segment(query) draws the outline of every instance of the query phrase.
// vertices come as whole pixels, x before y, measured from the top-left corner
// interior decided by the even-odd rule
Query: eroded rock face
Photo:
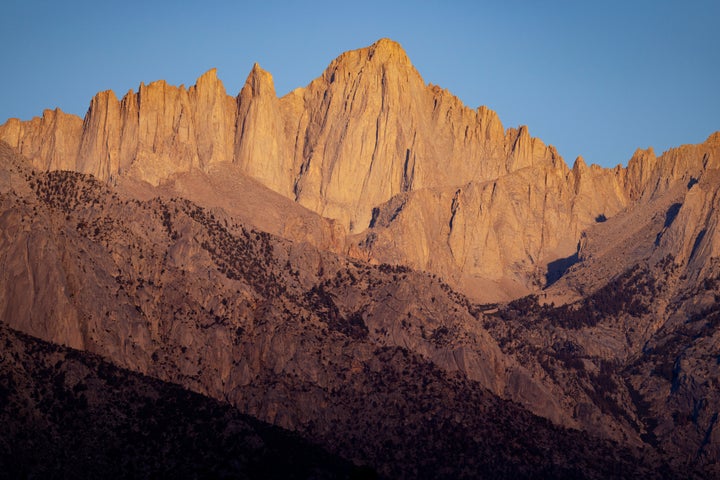
[[[57,170],[61,169],[72,170],[76,169],[76,160],[81,138],[84,128],[82,120],[74,115],[64,113],[59,109],[44,111],[42,117],[36,117],[29,121],[22,122],[17,119],[9,119],[0,129],[0,139],[6,142],[15,148],[34,163],[38,168],[46,170]]]
[[[228,96],[214,69],[205,74],[189,89],[171,86],[162,81],[141,85],[137,93],[129,92],[119,102],[112,91],[97,93],[83,121],[58,111],[46,111],[42,118],[24,122],[12,119],[0,128],[0,137],[43,170],[65,169],[91,174],[102,180],[133,179],[157,185],[197,169],[211,175],[218,165],[231,163],[240,167],[226,172],[250,178],[333,222],[333,229],[350,234],[344,242],[335,238],[332,243],[351,255],[381,263],[404,264],[436,273],[471,296],[486,301],[515,297],[544,285],[549,264],[575,255],[582,232],[600,220],[614,216],[634,202],[660,195],[678,181],[688,182],[717,160],[717,148],[685,146],[657,157],[652,150],[637,152],[627,167],[609,170],[587,165],[580,158],[570,170],[554,148],[531,136],[527,127],[504,129],[496,113],[483,106],[473,111],[446,90],[425,83],[399,44],[384,38],[369,47],[344,53],[332,62],[319,79],[278,99],[271,75],[255,64],[237,98]],[[290,231],[304,230],[299,224]]]
[[[581,233],[601,215],[614,215],[625,206],[625,199],[614,176],[606,171],[576,167],[572,172],[562,168],[540,166],[526,168],[490,181],[469,183],[460,187],[445,189],[427,189],[397,197],[376,209],[371,229],[351,240],[351,251],[361,257],[381,261],[385,258],[401,258],[406,251],[407,262],[415,268],[438,273],[482,302],[517,296],[535,290],[545,283],[546,265],[556,259],[570,256],[576,252]]]
[[[238,114],[235,140],[234,161],[240,165],[244,173],[284,196],[289,198],[293,196],[294,180],[294,169],[290,148],[294,143],[285,133],[285,121],[280,102],[276,96],[272,76],[255,64],[247,80],[238,97]]]

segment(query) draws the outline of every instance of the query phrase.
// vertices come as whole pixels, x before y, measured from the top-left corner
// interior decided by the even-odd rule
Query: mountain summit
[[[663,192],[672,181],[698,174],[699,151],[680,170],[673,159],[638,153],[624,170],[589,167],[579,160],[571,171],[554,148],[531,136],[527,127],[504,129],[496,113],[484,106],[472,111],[446,90],[425,83],[398,42],[383,38],[371,46],[344,53],[334,60],[317,80],[278,99],[271,75],[255,64],[237,98],[229,97],[212,69],[188,89],[168,85],[163,81],[141,84],[137,93],[129,92],[119,101],[111,90],[94,96],[84,120],[52,110],[26,123],[12,119],[0,128],[0,137],[43,170],[66,169],[90,174],[111,182],[123,177],[158,185],[184,173],[198,170],[207,173],[220,164],[237,164],[239,172],[340,226],[347,234],[337,249],[370,261],[405,265],[439,274],[451,284],[475,298],[488,301],[514,297],[541,287],[552,262],[575,255],[582,233],[599,218],[609,218],[638,200],[650,187]],[[718,163],[714,151],[703,163]]]

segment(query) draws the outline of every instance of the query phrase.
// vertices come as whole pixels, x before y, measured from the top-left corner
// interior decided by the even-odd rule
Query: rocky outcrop
[[[530,137],[527,128],[505,132],[496,114],[487,108],[469,109],[450,93],[434,86],[426,85],[399,45],[389,40],[381,40],[369,48],[343,54],[330,65],[323,75],[303,90],[294,92],[281,101],[293,101],[293,97],[302,95],[307,119],[302,117],[295,137],[300,140],[294,153],[295,163],[300,165],[295,191],[299,202],[324,215],[342,220],[352,233],[363,231],[370,224],[372,208],[403,192],[462,186],[469,182],[488,180],[534,165],[539,166],[557,161],[557,154],[538,140]]]
[[[718,157],[712,148],[684,146],[657,157],[651,149],[637,152],[626,168],[605,169],[586,165],[580,158],[570,170],[554,148],[531,136],[527,127],[504,129],[495,112],[483,106],[473,111],[446,90],[425,83],[399,44],[384,38],[369,47],[344,53],[332,62],[319,79],[278,99],[271,75],[255,64],[237,98],[228,96],[214,69],[206,73],[190,89],[154,82],[127,93],[119,102],[113,92],[101,92],[93,99],[84,121],[58,111],[46,111],[42,118],[24,122],[13,119],[0,127],[0,137],[43,170],[66,169],[91,174],[102,180],[135,179],[157,185],[196,170],[209,174],[220,164],[235,164],[234,175],[244,175],[322,216],[350,234],[345,252],[373,261],[409,265],[439,274],[474,297],[490,292],[489,300],[518,295],[544,284],[548,263],[574,255],[583,230],[637,202],[662,193],[679,181],[689,182]]]
[[[666,210],[663,228],[658,234],[656,239],[657,251],[654,256],[658,259],[671,254],[679,265],[687,265],[686,274],[695,281],[712,278],[720,274],[720,265],[717,260],[720,256],[720,229],[718,225],[717,211],[720,207],[720,172],[717,168],[703,173],[697,180],[692,181],[685,195]]]
[[[583,230],[605,218],[615,215],[627,206],[627,200],[615,172],[602,169],[596,166],[587,167],[580,158],[571,172],[561,163],[528,167],[490,181],[470,183],[454,188],[420,190],[399,196],[377,208],[368,231],[353,237],[350,242],[350,253],[372,261],[382,261],[387,258],[404,258],[415,268],[437,273],[478,300],[487,302],[521,296],[547,283],[548,263],[575,255]]]
[[[84,129],[83,121],[74,115],[64,113],[59,109],[44,111],[42,117],[36,117],[29,121],[22,122],[17,119],[9,119],[0,129],[0,140],[4,141],[13,147],[27,158],[32,160],[36,167],[45,170],[72,170],[76,168],[76,160],[80,142]]]
[[[102,180],[110,180],[125,175],[156,184],[174,174],[232,159],[234,130],[236,111],[235,103],[226,93],[214,70],[210,70],[189,89],[171,86],[163,81],[141,84],[137,93],[129,91],[120,102],[112,91],[99,92],[92,100],[84,121],[58,111],[46,111],[42,118],[22,123],[13,118],[0,128],[0,138],[33,162],[36,167],[46,170],[70,170],[91,174]]]
[[[245,174],[288,198],[292,198],[294,185],[294,167],[290,153],[289,142],[291,138],[285,134],[285,124],[281,104],[276,95],[272,76],[255,64],[237,99],[239,109],[235,137],[234,162],[240,165]]]
[[[658,158],[652,148],[645,150],[638,149],[628,163],[628,167],[623,173],[625,188],[631,198],[651,198],[662,194],[676,182],[681,181],[687,183],[695,182],[703,171],[720,168],[720,132],[715,132],[708,137],[705,142],[695,145],[683,145],[669,150]]]

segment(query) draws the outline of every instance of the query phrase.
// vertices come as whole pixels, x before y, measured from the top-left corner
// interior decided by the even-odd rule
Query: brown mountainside
[[[684,145],[657,156],[652,149],[638,150],[625,168],[604,169],[577,159],[572,168],[524,127],[506,130],[488,108],[469,109],[447,91],[426,85],[398,44],[383,39],[372,46],[341,55],[312,83],[278,99],[270,74],[255,65],[238,97],[231,98],[211,69],[189,89],[153,82],[119,100],[111,91],[95,96],[84,120],[55,110],[25,123],[12,119],[0,127],[0,320],[14,328],[46,340],[97,353],[116,364],[229,403],[246,414],[295,431],[359,465],[370,465],[389,478],[599,478],[720,476],[719,390],[720,302],[720,132],[698,145]]]
[[[580,158],[570,170],[554,149],[529,135],[527,127],[504,129],[496,114],[484,106],[472,111],[446,90],[425,83],[400,46],[386,38],[369,47],[345,53],[332,62],[320,78],[280,99],[276,96],[271,75],[255,65],[237,98],[229,97],[212,69],[188,89],[156,81],[118,99],[111,90],[97,94],[83,121],[59,111],[46,111],[43,116],[24,123],[13,118],[0,128],[0,137],[43,170],[63,169],[93,174],[98,180],[136,179],[159,185],[179,174],[200,171],[210,174],[217,165],[236,164],[241,173],[343,227],[352,236],[337,239],[336,248],[372,261],[411,265],[440,275],[473,297],[491,300],[516,296],[540,286],[549,262],[574,254],[581,233],[601,216],[608,219],[645,195],[663,192],[673,182],[718,161],[715,150],[705,158],[689,151],[656,158],[653,152],[639,152],[625,169],[607,170],[586,166]],[[374,214],[385,220],[375,223]]]
[[[61,474],[75,478],[155,478],[159,477],[202,478],[335,479],[372,477],[372,470],[353,467],[351,463],[330,455],[294,434],[258,421],[223,403],[140,374],[121,369],[95,355],[53,345],[0,325],[0,342],[3,346],[3,354],[0,358],[0,418],[4,427],[0,437],[0,465],[3,478],[54,478]]]
[[[550,476],[557,478],[656,476],[662,471],[673,472],[672,458],[659,458],[656,447],[642,442],[635,405],[629,405],[626,419],[600,407],[586,377],[580,389],[570,390],[562,377],[551,377],[536,360],[507,340],[484,310],[428,274],[386,264],[372,265],[319,250],[305,242],[292,242],[249,228],[219,209],[206,209],[186,199],[169,197],[157,188],[155,198],[137,199],[134,190],[111,186],[75,172],[38,172],[0,143],[0,231],[0,310],[4,323],[38,337],[96,353],[118,365],[230,403],[244,413],[296,432],[358,465],[370,465],[389,478],[507,478]],[[585,358],[590,372],[604,360],[594,353]]]

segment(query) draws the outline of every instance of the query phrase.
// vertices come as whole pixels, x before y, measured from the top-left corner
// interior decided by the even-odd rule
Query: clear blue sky
[[[165,78],[171,84],[191,86],[199,75],[215,66],[229,93],[236,96],[255,61],[272,73],[280,96],[320,75],[331,60],[344,51],[366,46],[385,36],[400,42],[425,80],[448,89],[472,108],[485,104],[497,112],[505,127],[528,124],[531,134],[556,147],[570,165],[578,154],[605,167],[627,162],[636,148],[654,146],[658,153],[678,144],[700,142],[720,127],[720,0],[530,1],[366,1],[362,2],[262,1],[76,1],[4,0],[0,20],[2,72],[0,76],[0,123],[11,117],[27,119],[41,114],[44,108],[57,108],[83,116],[95,92],[112,88],[120,96],[144,82]]]

